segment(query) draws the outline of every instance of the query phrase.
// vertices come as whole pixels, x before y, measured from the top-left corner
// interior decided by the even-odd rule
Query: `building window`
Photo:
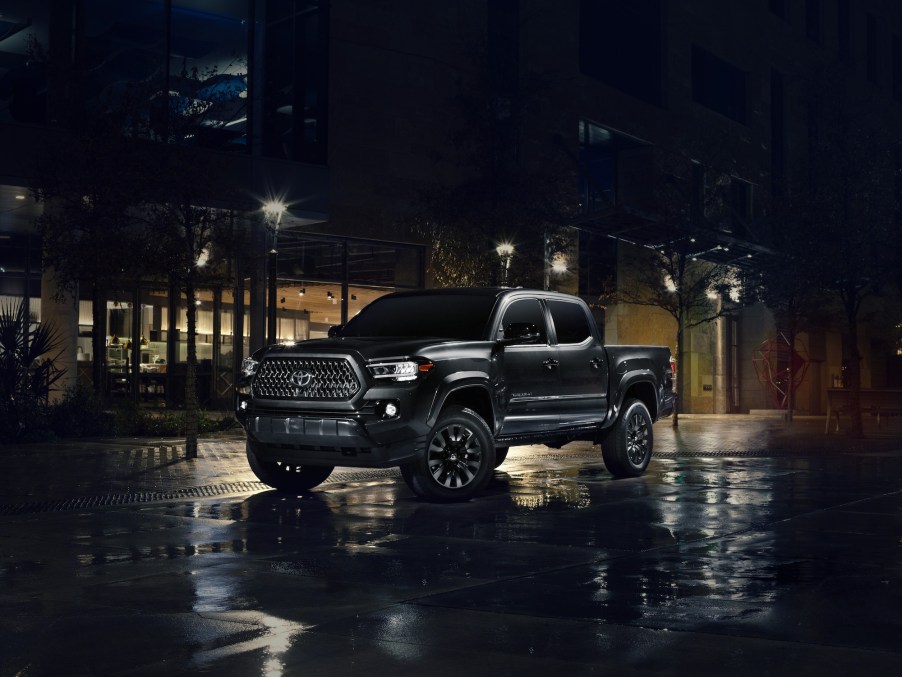
[[[820,0],[806,0],[805,13],[805,19],[806,37],[816,43],[820,44],[820,21],[821,5]]]
[[[866,73],[868,81],[878,85],[879,75],[879,57],[878,28],[877,19],[873,14],[868,14],[866,26]]]
[[[693,224],[699,224],[704,222],[706,215],[706,173],[704,167],[698,162],[693,161],[691,165],[690,206],[690,219]]]
[[[730,215],[728,232],[737,237],[745,237],[748,231],[747,226],[752,217],[753,193],[753,184],[736,177],[730,177]]]
[[[77,53],[83,56],[85,71],[85,104],[90,109],[103,110],[128,121],[128,133],[157,141],[243,152],[247,150],[247,107],[249,3],[245,0],[232,3],[212,3],[201,12],[194,3],[185,1],[137,0],[108,6],[85,2],[80,16]]]
[[[329,32],[328,3],[323,0],[284,0],[266,3],[267,16],[263,70],[266,79],[263,89],[263,154],[267,156],[321,164],[326,163],[327,141],[327,100]]]
[[[4,2],[0,13],[0,91],[0,122],[12,121],[30,124],[45,124],[47,120],[47,69],[30,55],[30,46],[34,44],[49,47],[49,27],[51,10],[49,2],[30,2],[13,5]]]
[[[616,287],[617,255],[617,240],[602,232],[598,232],[589,227],[579,229],[578,246],[579,255],[578,278],[579,295],[584,296],[591,296],[597,298],[603,295],[613,293]]]
[[[213,3],[202,11],[196,8],[196,3],[174,0],[170,6],[169,53],[170,141],[190,145],[229,150],[246,151],[247,147],[248,21],[249,11],[248,2]]]
[[[837,9],[837,34],[838,52],[840,57],[845,60],[849,59],[851,55],[851,23],[850,0],[838,0]]]
[[[746,89],[747,73],[693,44],[692,51],[692,92],[694,101],[735,121],[745,124],[747,117],[747,98]]]
[[[579,48],[580,70],[586,75],[599,80],[646,102],[657,105],[662,104],[662,37],[661,0],[635,0],[628,2],[613,0],[580,0]]]
[[[581,120],[579,124],[579,182],[580,210],[584,213],[592,213],[612,207],[616,204],[616,159],[614,139],[612,132],[606,128]]]

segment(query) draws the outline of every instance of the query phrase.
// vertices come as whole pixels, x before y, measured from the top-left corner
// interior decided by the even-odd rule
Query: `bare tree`
[[[677,238],[654,249],[648,249],[638,256],[628,274],[628,280],[617,289],[614,300],[625,303],[660,308],[674,319],[676,327],[676,361],[682,371],[686,362],[685,339],[689,330],[716,320],[731,310],[731,303],[739,303],[742,285],[738,273],[730,266],[698,260],[695,239],[687,236]],[[679,413],[684,407],[685,377],[681,377],[672,423],[675,428],[679,426]]]
[[[234,211],[234,198],[223,197],[238,194],[219,178],[211,161],[195,156],[187,163],[184,150],[174,147],[162,147],[156,154],[156,169],[160,178],[153,187],[158,197],[148,208],[152,230],[154,234],[153,257],[157,263],[156,274],[167,278],[171,287],[179,289],[184,296],[186,305],[187,331],[186,341],[187,365],[185,389],[186,423],[186,454],[189,459],[197,457],[199,406],[197,391],[197,291],[199,286],[225,282],[230,276],[229,262],[241,248],[237,245]]]
[[[748,262],[744,256],[730,254],[730,245],[737,239],[731,231],[735,227],[751,225],[741,219],[746,215],[736,214],[730,200],[735,160],[727,141],[721,144],[707,143],[693,154],[714,159],[706,167],[685,152],[677,153],[660,151],[656,169],[661,179],[654,188],[655,220],[654,241],[646,242],[638,255],[627,268],[617,289],[608,296],[611,301],[659,308],[672,317],[676,325],[676,356],[678,367],[685,375],[687,331],[718,319],[751,300],[752,288],[743,268]],[[685,409],[686,379],[684,375],[679,382],[673,425],[679,427],[679,413]]]
[[[504,186],[479,180],[472,180],[450,189],[436,188],[431,197],[425,199],[421,211],[409,221],[412,232],[430,245],[433,280],[436,286],[481,286],[501,284],[542,287],[544,283],[544,269],[554,254],[566,251],[569,241],[567,204],[560,195],[560,178],[550,181],[534,176],[513,176]],[[508,260],[498,255],[497,246],[511,244],[514,252]]]
[[[795,348],[799,334],[825,322],[826,315],[824,290],[816,274],[812,270],[811,230],[805,225],[807,209],[803,201],[798,201],[788,188],[773,201],[770,218],[771,244],[776,254],[756,268],[759,283],[758,292],[759,298],[773,313],[778,330],[783,332],[787,339],[789,350],[787,388],[787,422],[793,422],[795,395]]]
[[[806,178],[800,182],[799,198],[804,206],[804,216],[798,223],[808,250],[804,268],[839,305],[847,338],[848,381],[852,414],[851,436],[863,435],[860,403],[861,371],[860,328],[868,299],[879,296],[897,273],[897,256],[899,146],[882,131],[887,128],[877,110],[869,107],[867,101],[825,74],[819,72],[811,75],[809,95],[809,153]]]

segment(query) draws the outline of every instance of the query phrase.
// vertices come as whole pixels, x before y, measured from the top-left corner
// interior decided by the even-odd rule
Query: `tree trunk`
[[[850,314],[848,318],[850,342],[849,349],[849,381],[850,395],[849,399],[851,418],[850,436],[858,438],[863,437],[863,426],[860,397],[861,383],[861,372],[860,363],[861,359],[858,342],[857,319],[854,315]]]
[[[793,413],[795,392],[794,391],[794,349],[796,338],[796,334],[794,330],[790,330],[788,341],[789,347],[788,360],[787,404],[787,422],[791,424],[793,421]]]
[[[677,389],[676,396],[674,400],[674,410],[672,420],[672,428],[678,428],[679,424],[679,413],[682,408],[683,396],[685,384],[684,340],[684,334],[682,324],[679,320],[677,334]]]
[[[198,452],[199,417],[197,391],[197,374],[196,331],[197,309],[195,301],[195,292],[194,281],[190,279],[186,284],[187,324],[187,368],[185,389],[186,419],[186,457],[190,459],[197,458]]]

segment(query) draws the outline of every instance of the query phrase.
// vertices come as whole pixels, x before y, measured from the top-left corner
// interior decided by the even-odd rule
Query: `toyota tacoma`
[[[581,298],[557,292],[504,288],[458,288],[393,293],[377,299],[343,326],[333,328],[328,338],[268,346],[245,360],[236,391],[236,416],[246,432],[248,464],[260,480],[282,492],[301,493],[323,482],[335,467],[399,467],[405,482],[418,497],[434,501],[468,500],[484,488],[512,445],[539,443],[555,447],[580,439],[599,443],[606,468],[616,477],[639,477],[649,464],[653,445],[653,421],[672,414],[674,403],[674,373],[669,347],[605,346],[589,308]]]

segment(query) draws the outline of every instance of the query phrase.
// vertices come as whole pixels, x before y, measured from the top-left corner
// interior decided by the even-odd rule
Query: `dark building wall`
[[[398,238],[391,224],[399,216],[415,208],[422,191],[457,182],[467,175],[452,138],[462,125],[460,94],[479,86],[485,72],[486,2],[474,0],[450,3],[397,0],[376,3],[359,0],[333,2],[331,12],[329,172],[330,176],[330,228],[337,232],[365,231],[370,237]]]

